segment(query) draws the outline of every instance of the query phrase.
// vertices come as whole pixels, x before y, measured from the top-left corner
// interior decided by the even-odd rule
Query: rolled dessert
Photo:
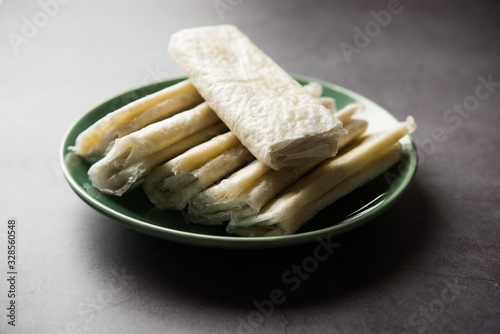
[[[265,54],[246,36],[233,25],[221,25],[182,30],[172,35],[169,46],[169,51],[173,58],[185,71],[195,87],[208,104],[248,150],[261,162],[276,170],[286,167],[307,165],[335,155],[339,138],[344,131],[341,123],[335,115],[277,64]]]
[[[88,172],[92,185],[104,193],[120,196],[135,183],[144,177],[150,170],[166,160],[176,156],[184,151],[209,139],[227,130],[227,128],[205,102],[193,108],[179,113],[162,121],[154,123],[148,126],[116,140],[111,150],[100,160],[91,166]]]
[[[192,198],[207,187],[241,166],[253,158],[251,154],[238,140],[232,133],[228,132],[214,138],[191,149],[158,167],[149,174],[145,181],[143,188],[149,199],[160,209],[183,209]]]
[[[185,151],[210,139],[215,136],[227,131],[227,127],[220,121],[206,103],[202,103],[197,107],[173,117],[165,119],[157,126],[151,126],[117,139],[118,145],[107,154],[102,160],[91,167],[88,174],[94,186],[105,193],[120,196],[138,182],[147,176],[154,168],[167,161],[174,158]],[[140,142],[158,142],[158,148],[151,144],[145,149],[139,150],[140,154],[128,152],[135,148],[142,147]],[[316,83],[310,83],[304,86],[310,90],[312,94],[321,94],[321,86]],[[321,102],[333,105],[331,101],[324,100]],[[194,124],[190,127],[186,122],[191,120]],[[241,149],[244,155],[249,155],[246,151]],[[235,142],[238,139],[232,135]]]
[[[358,144],[354,143],[351,149],[334,158],[327,159],[282,192],[263,207],[258,214],[238,220],[232,220],[228,225],[228,230],[232,231],[236,226],[243,227],[258,225],[263,227],[276,225],[290,218],[314,203],[317,199],[362,168],[369,162],[374,160],[403,137],[415,130],[416,124],[412,117],[408,117],[406,121],[395,124],[388,129],[362,138]]]
[[[200,193],[191,200],[188,212],[192,222],[210,225],[220,225],[229,220],[257,214],[262,206],[281,191],[294,182],[318,163],[315,163],[299,167],[288,167],[275,171],[259,161],[255,160],[249,164]],[[345,107],[337,113],[337,117],[343,122],[347,133],[342,136],[339,142],[339,150],[346,146],[366,130],[368,124],[365,120],[351,119],[360,106],[356,104],[352,104]]]
[[[175,114],[193,107],[203,101],[202,98],[189,80],[185,80],[134,101],[108,114],[92,125],[77,137],[74,149],[77,154],[83,157],[102,157],[109,151],[115,139],[120,138],[153,123],[169,117]]]
[[[359,170],[329,190],[314,201],[300,210],[295,212],[287,218],[277,223],[267,225],[259,224],[247,226],[228,225],[227,231],[232,234],[249,237],[276,236],[294,234],[301,227],[316,215],[320,211],[328,207],[333,204],[338,200],[382,174],[398,161],[402,151],[401,143],[395,143],[391,148],[385,151],[372,161],[368,163]]]
[[[235,221],[257,214],[263,206],[284,189],[295,182],[319,163],[313,163],[305,166],[295,167],[285,167],[278,171],[270,169],[262,173],[262,165],[259,161],[255,160],[226,179],[195,196],[190,203],[188,212],[191,222],[209,225],[220,225],[228,221]],[[344,125],[350,135],[343,136],[339,142],[339,152],[367,129],[368,123],[363,120],[354,120]],[[252,176],[259,176],[255,180],[251,180]]]

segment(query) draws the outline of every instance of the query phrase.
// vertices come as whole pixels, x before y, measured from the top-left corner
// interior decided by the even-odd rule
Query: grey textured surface
[[[499,138],[496,131],[500,123],[500,41],[499,6],[492,1],[402,1],[387,25],[378,30],[371,12],[386,9],[390,1],[195,1],[72,1],[43,9],[41,4],[57,2],[4,0],[0,6],[0,131],[1,135],[0,246],[0,333],[229,333],[237,332],[274,333],[496,333],[500,332],[500,209]],[[263,251],[232,251],[191,247],[155,239],[127,229],[89,208],[70,189],[59,172],[58,149],[64,132],[77,117],[105,99],[130,88],[183,73],[165,52],[170,34],[185,27],[222,23],[234,23],[289,72],[331,81],[361,93],[389,110],[401,119],[412,113],[420,126],[414,137],[420,149],[420,166],[412,187],[396,206],[366,226],[331,240],[340,246],[307,275],[292,272],[313,256],[317,244]],[[9,217],[18,218],[18,315],[16,328],[6,324],[6,222]],[[343,42],[355,46],[356,27],[373,29],[369,42],[365,39],[348,63],[340,48]],[[493,80],[490,91],[480,88],[480,77]],[[14,33],[26,39],[15,47],[10,41]],[[22,28],[36,19],[40,28]],[[471,111],[453,112],[464,103]],[[272,296],[274,289],[282,290],[283,296]],[[276,301],[271,312],[271,297]]]

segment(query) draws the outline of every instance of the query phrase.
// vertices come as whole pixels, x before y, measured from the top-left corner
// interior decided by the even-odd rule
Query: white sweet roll
[[[145,180],[144,189],[149,199],[160,209],[183,209],[193,197],[204,189],[246,163],[253,158],[251,154],[238,140],[230,131],[229,132],[218,136],[189,150],[173,159],[157,167]]]
[[[192,222],[210,225],[219,225],[228,220],[236,221],[258,213],[262,207],[281,191],[294,182],[314,167],[318,163],[297,167],[287,167],[277,171],[264,168],[263,164],[256,160],[215,185],[195,196],[190,203],[188,212]],[[348,131],[339,142],[339,149],[349,144],[366,130],[368,123],[363,120],[346,120],[345,127]],[[340,115],[345,118],[350,116],[350,112]]]
[[[132,186],[147,176],[154,168],[191,148],[204,142],[228,130],[226,126],[221,122],[201,130],[177,142],[149,155],[144,156],[137,159],[129,159],[125,164],[125,155],[122,160],[118,159],[114,159],[112,164],[96,164],[91,173],[91,177],[95,186],[100,188],[104,193],[120,196],[130,189]]]
[[[172,56],[186,72],[200,94],[228,127],[258,160],[277,170],[283,167],[307,165],[335,155],[339,137],[343,133],[342,124],[320,101],[312,96],[294,79],[264,53],[233,25],[222,25],[182,30],[172,35],[169,50]]]
[[[221,122],[214,112],[210,109],[206,103],[203,103],[194,108],[180,113],[161,121],[148,126],[116,140],[111,150],[100,160],[90,167],[88,174],[93,186],[105,194],[121,195],[126,191],[131,184],[128,182],[121,184],[113,176],[125,169],[131,166],[139,164],[145,159],[150,156],[164,150],[173,145],[200,131],[218,123],[221,123],[220,127],[213,132],[221,131],[226,128]],[[130,170],[134,172],[129,177],[138,177],[137,173],[143,173],[139,170]],[[202,136],[198,139],[209,139],[209,136]],[[195,139],[194,144],[199,143]]]
[[[243,227],[232,224],[228,225],[227,230],[230,233],[242,236],[253,237],[287,235],[293,234],[319,212],[331,205],[341,198],[367,183],[383,173],[398,161],[402,150],[400,143],[396,143],[392,147],[377,158],[343,181],[329,190],[315,201],[295,213],[286,219],[277,223],[268,225],[254,225]]]
[[[173,85],[134,101],[108,114],[88,128],[77,137],[74,149],[79,156],[86,157],[101,157],[109,150],[115,139],[119,138],[138,130],[148,125],[195,106],[203,101],[201,97],[195,88],[189,80],[185,80]]]
[[[380,133],[370,135],[359,144],[337,157],[328,159],[320,164],[313,170],[286,189],[271,201],[257,214],[238,221],[231,221],[228,226],[231,231],[235,226],[246,227],[257,225],[266,227],[275,225],[286,220],[304,210],[324,194],[349,177],[368,163],[374,160],[401,138],[415,130],[416,124],[412,117],[408,117],[406,121],[395,124],[388,129]]]

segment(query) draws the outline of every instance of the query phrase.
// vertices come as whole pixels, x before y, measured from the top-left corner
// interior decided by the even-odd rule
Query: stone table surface
[[[0,132],[1,136],[0,191],[0,333],[428,333],[500,333],[500,175],[499,140],[500,111],[500,6],[494,1],[278,1],[226,0],[202,1],[85,1],[53,0],[28,1],[0,0]],[[166,52],[170,35],[184,27],[234,23],[287,71],[336,83],[371,99],[402,119],[412,114],[420,125],[414,136],[420,158],[417,174],[408,192],[388,211],[362,227],[328,240],[339,247],[309,273],[293,271],[314,254],[317,243],[275,249],[233,250],[189,246],[151,237],[126,228],[89,207],[74,194],[62,176],[58,152],[65,131],[79,116],[106,99],[129,89],[184,74]],[[15,299],[8,296],[8,220],[15,217],[17,226]],[[10,300],[16,300],[15,327],[8,324]],[[288,272],[293,281],[282,279]],[[279,298],[272,293],[281,290]]]

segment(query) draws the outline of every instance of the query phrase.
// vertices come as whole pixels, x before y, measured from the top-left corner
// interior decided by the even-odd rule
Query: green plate
[[[149,202],[141,187],[135,187],[120,197],[102,194],[92,186],[86,173],[92,162],[78,157],[71,150],[77,136],[92,124],[110,112],[134,100],[186,79],[179,77],[132,90],[115,97],[101,104],[81,117],[70,127],[63,140],[60,152],[63,172],[69,184],[78,196],[93,208],[132,229],[157,237],[185,244],[223,248],[262,248],[281,247],[313,242],[318,238],[340,234],[368,222],[395,203],[410,185],[417,169],[417,155],[415,147],[410,136],[402,137],[403,151],[402,159],[386,173],[338,201],[318,214],[294,235],[256,238],[232,236],[226,233],[224,226],[207,226],[190,224],[185,213],[181,211],[160,211]],[[358,112],[357,117],[367,119],[370,124],[368,131],[393,123],[398,122],[390,113],[371,101],[351,91],[333,84],[310,78],[294,76],[302,85],[312,81],[320,83],[324,90],[323,95],[335,98],[338,110],[349,103],[358,102],[364,105],[366,111]]]

